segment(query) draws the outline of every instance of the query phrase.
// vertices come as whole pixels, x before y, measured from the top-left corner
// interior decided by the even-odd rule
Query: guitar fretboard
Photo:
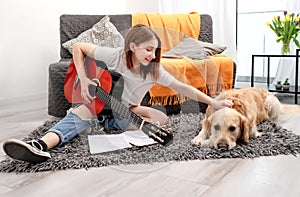
[[[97,97],[112,109],[112,111],[116,112],[118,114],[120,118],[130,120],[128,121],[132,122],[135,126],[140,127],[143,121],[143,119],[139,116],[133,112],[129,109],[123,104],[118,100],[110,95],[104,90],[100,87],[97,87],[95,93]]]

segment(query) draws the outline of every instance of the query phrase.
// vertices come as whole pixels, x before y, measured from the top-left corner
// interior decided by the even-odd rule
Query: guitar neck
[[[104,90],[100,87],[97,87],[95,93],[96,96],[108,106],[112,109],[112,111],[118,114],[120,118],[129,120],[130,122],[139,128],[143,123],[143,119],[139,116],[133,112],[118,100],[112,96],[110,95]]]

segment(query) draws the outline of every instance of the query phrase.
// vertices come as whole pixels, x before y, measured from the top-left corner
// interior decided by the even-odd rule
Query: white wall
[[[35,98],[47,96],[48,82],[48,68],[49,64],[58,61],[60,49],[59,42],[59,16],[62,14],[120,14],[138,12],[158,12],[158,2],[154,3],[146,0],[111,0],[107,1],[101,0],[54,0],[50,1],[32,0],[1,0],[0,5],[0,22],[1,26],[0,33],[0,105],[6,103]]]
[[[127,0],[126,7],[127,5],[127,10],[129,13],[140,12],[158,13],[159,13],[159,1],[161,0]]]

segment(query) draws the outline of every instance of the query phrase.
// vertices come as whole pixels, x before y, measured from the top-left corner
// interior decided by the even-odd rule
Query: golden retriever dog
[[[235,147],[238,140],[239,140],[247,144],[251,138],[255,138],[261,135],[257,130],[257,125],[265,119],[276,120],[282,111],[282,106],[278,99],[272,94],[266,90],[253,87],[249,88],[226,90],[215,98],[217,100],[227,99],[233,102],[233,108],[224,108],[216,111],[211,107],[209,106],[206,111],[206,115],[200,133],[190,142],[195,145],[214,147],[217,149],[225,149],[229,150]]]

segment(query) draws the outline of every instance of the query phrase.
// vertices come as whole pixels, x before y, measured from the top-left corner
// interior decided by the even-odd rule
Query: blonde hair
[[[154,37],[158,40],[158,45],[155,51],[155,59],[151,59],[153,60],[146,66],[141,65],[140,70],[140,75],[145,79],[148,73],[150,73],[151,78],[156,82],[159,78],[159,70],[161,55],[161,41],[157,34],[148,26],[142,24],[138,24],[130,28],[125,37],[125,56],[127,68],[129,69],[133,68],[132,57],[133,53],[130,48],[130,43],[133,43],[138,46],[142,43],[150,40]]]

